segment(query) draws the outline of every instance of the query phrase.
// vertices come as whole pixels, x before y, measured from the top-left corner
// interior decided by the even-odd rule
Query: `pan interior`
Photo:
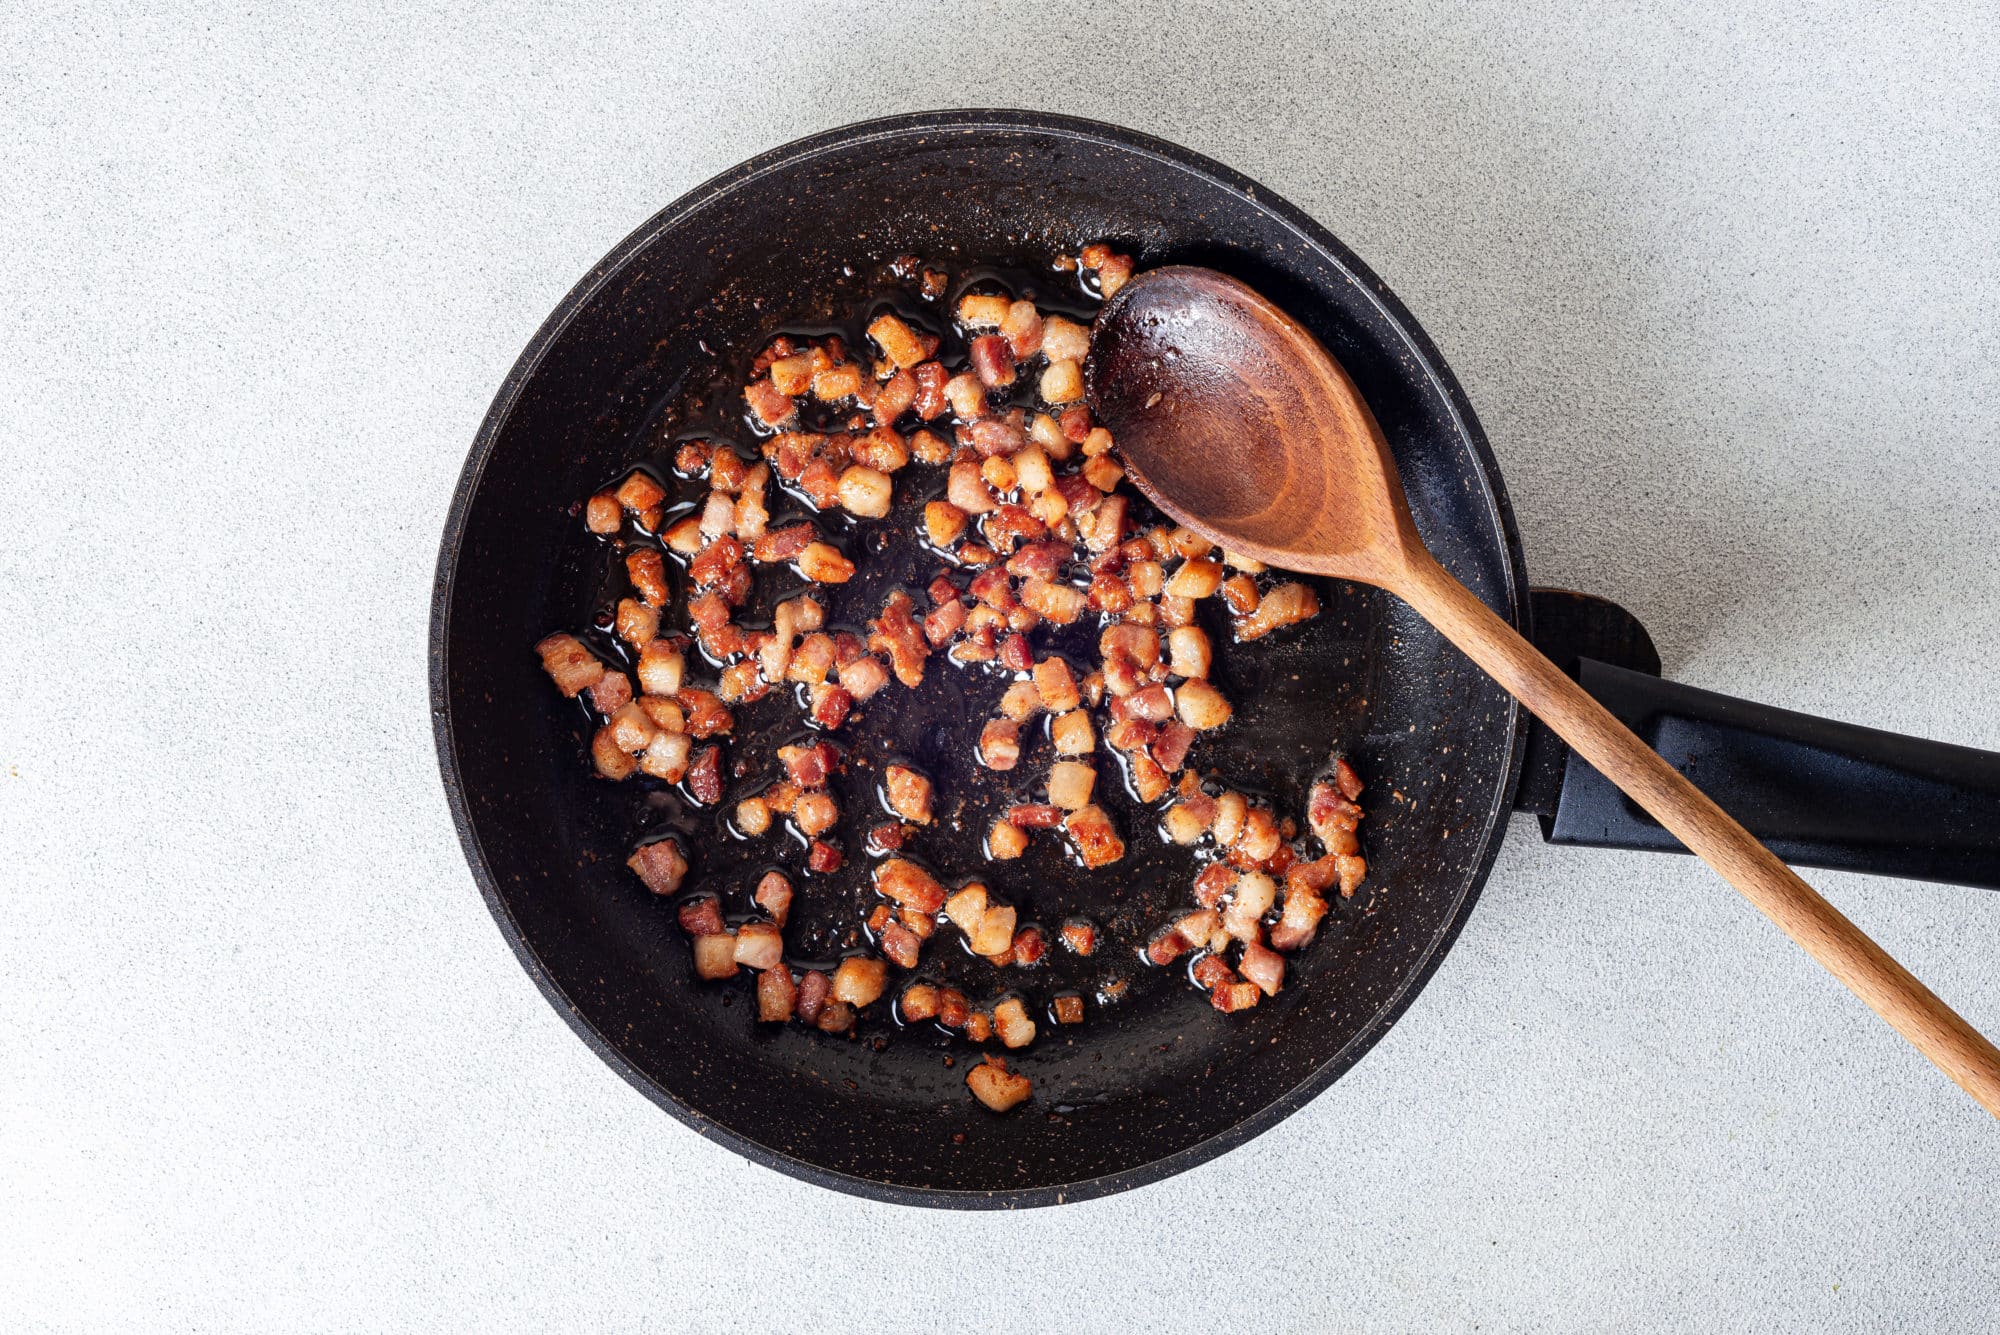
[[[436,674],[446,766],[476,870],[517,948],[611,1060],[668,1107],[778,1166],[845,1188],[946,1203],[967,1192],[1009,1204],[1109,1189],[1183,1166],[1273,1121],[1360,1056],[1448,944],[1485,870],[1514,765],[1514,714],[1506,698],[1399,604],[1372,589],[1322,583],[1323,616],[1264,645],[1219,645],[1240,716],[1204,760],[1300,812],[1299,786],[1332,749],[1346,752],[1368,780],[1371,911],[1342,917],[1293,960],[1285,991],[1249,1013],[1223,1017],[1194,989],[1129,960],[1130,997],[1068,1031],[1049,1026],[1021,1063],[1037,1082],[1034,1102],[1006,1118],[984,1113],[962,1087],[971,1045],[863,1025],[861,1042],[754,1022],[742,988],[697,984],[675,917],[622,866],[636,835],[685,815],[634,784],[608,785],[590,777],[582,715],[558,706],[529,647],[549,630],[577,628],[603,593],[603,562],[582,537],[572,504],[640,460],[664,461],[677,425],[660,407],[718,379],[713,351],[751,349],[777,328],[825,324],[868,300],[887,261],[914,252],[955,271],[993,263],[1028,265],[1092,239],[1110,239],[1148,264],[1202,262],[1245,278],[1311,327],[1356,378],[1395,450],[1422,531],[1443,562],[1496,605],[1511,612],[1517,574],[1478,431],[1424,344],[1378,301],[1375,281],[1218,168],[1118,133],[1037,117],[925,118],[829,135],[764,158],[662,213],[571,298],[508,382],[467,469],[441,571]],[[1148,853],[1113,868],[1129,882],[1084,903],[1054,852],[989,876],[1049,927],[1073,910],[1136,923],[1186,896],[1170,852]],[[935,668],[926,684],[849,745],[979,725],[986,699]],[[868,783],[850,782],[841,798],[851,823],[873,805]],[[1158,845],[1129,809],[1118,812],[1135,855]],[[865,862],[850,835],[850,886]]]

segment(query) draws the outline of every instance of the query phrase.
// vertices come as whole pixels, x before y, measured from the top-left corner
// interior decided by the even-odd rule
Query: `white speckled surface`
[[[733,1158],[656,1110],[581,1045],[525,979],[470,882],[435,777],[424,682],[429,578],[450,487],[489,395],[546,311],[601,253],[681,190],[770,144],[868,115],[973,101],[1094,114],[1179,140],[1257,177],[1324,221],[1399,290],[1463,379],[1507,472],[1536,581],[1602,591],[1641,614],[1683,680],[1838,717],[2000,749],[1991,664],[2000,653],[1999,28],[1984,5],[1674,6],[1316,6],[962,7],[919,23],[908,6],[787,4],[630,14],[335,5],[260,19],[214,8],[7,5],[0,33],[0,953],[0,1326],[10,1330],[767,1329],[1458,1329],[1987,1330],[2000,1303],[2000,1130],[1697,866],[1685,860],[1548,850],[1518,821],[1471,925],[1417,1006],[1352,1075],[1265,1138],[1192,1173],[1116,1199],[1017,1217],[915,1213],[823,1193]],[[1823,873],[1813,878],[1972,1020],[2000,1031],[2000,897]]]

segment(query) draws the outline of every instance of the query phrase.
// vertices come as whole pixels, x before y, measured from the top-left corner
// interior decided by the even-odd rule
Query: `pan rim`
[[[501,933],[542,995],[598,1057],[647,1098],[698,1133],[757,1163],[818,1186],[874,1200],[936,1208],[985,1209],[1033,1208],[1097,1198],[1161,1181],[1245,1144],[1297,1111],[1344,1075],[1393,1027],[1429,982],[1472,912],[1499,853],[1522,768],[1527,728],[1518,702],[1503,703],[1511,745],[1486,818],[1484,845],[1452,909],[1388,1001],[1352,1039],[1277,1098],[1214,1135],[1137,1167],[1063,1184],[981,1191],[903,1185],[833,1170],[773,1148],[701,1114],[633,1063],[585,1016],[547,969],[502,896],[474,822],[454,740],[448,645],[455,577],[471,508],[501,432],[546,355],[581,310],[657,235],[732,190],[835,149],[930,132],[1026,131],[1107,145],[1149,156],[1241,197],[1280,222],[1347,273],[1415,353],[1420,374],[1442,398],[1462,439],[1471,447],[1488,520],[1500,531],[1505,559],[1502,614],[1526,633],[1530,606],[1523,548],[1498,466],[1468,399],[1428,335],[1375,274],[1320,224],[1263,185],[1211,159],[1151,135],[1093,119],[1026,110],[962,109],[917,112],[850,123],[774,147],[707,179],[648,218],[616,245],[567,292],[518,356],[484,416],[453,491],[434,575],[429,638],[429,671],[433,732],[442,782],[468,867]]]

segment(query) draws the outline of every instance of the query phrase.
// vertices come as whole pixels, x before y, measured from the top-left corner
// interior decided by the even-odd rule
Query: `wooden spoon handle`
[[[1419,553],[1391,588],[1612,782],[1717,871],[1766,916],[1993,1115],[2000,1116],[2000,1051],[1480,600],[1425,553]]]

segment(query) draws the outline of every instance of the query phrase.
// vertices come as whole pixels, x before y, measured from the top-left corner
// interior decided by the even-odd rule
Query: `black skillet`
[[[881,296],[881,265],[908,251],[955,270],[996,263],[1043,274],[1050,303],[1064,300],[1047,258],[1102,237],[1153,263],[1207,264],[1248,280],[1311,328],[1349,370],[1386,430],[1425,541],[1452,572],[1524,628],[1532,610],[1520,546],[1496,466],[1466,398],[1417,323],[1367,269],[1312,220],[1242,176],[1173,145],[1103,124],[1036,113],[926,113],[850,126],[770,151],[696,189],[638,229],[566,296],[513,368],[482,425],[450,508],[434,593],[431,663],[434,720],[443,778],[472,870],[501,929],[550,1002],[612,1067],[675,1116],[747,1157],[819,1184],[900,1203],[981,1208],[1043,1205],[1120,1191],[1195,1165],[1258,1134],[1320,1092],[1363,1056],[1422,988],[1471,911],[1513,809],[1535,810],[1552,840],[1617,847],[1678,847],[1397,602],[1367,589],[1325,584],[1325,616],[1229,658],[1240,716],[1201,761],[1290,803],[1329,751],[1344,750],[1368,779],[1370,892],[1295,960],[1286,991],[1253,1011],[1225,1018],[1173,974],[1139,965],[1130,949],[1184,894],[1188,871],[1113,793],[1135,853],[1113,878],[1080,879],[1047,851],[1007,868],[981,868],[973,838],[940,833],[930,857],[963,873],[988,872],[1047,925],[1081,910],[1109,925],[1116,948],[1087,965],[1056,955],[1037,993],[1127,979],[1123,1001],[1093,1004],[1085,1026],[1045,1035],[1017,1064],[1037,1082],[1034,1101],[1000,1118],[965,1096],[968,1044],[869,1017],[854,1040],[753,1023],[741,987],[697,984],[672,913],[621,865],[637,838],[676,828],[697,847],[698,875],[725,880],[776,861],[796,868],[797,849],[745,845],[669,791],[590,777],[585,716],[552,693],[529,646],[552,629],[579,629],[618,591],[573,504],[638,462],[666,463],[675,436],[718,422],[661,417],[662,406],[741,372],[716,350],[755,348],[776,328],[822,325]],[[2000,886],[2000,757],[1765,709],[1662,682],[1646,632],[1618,608],[1576,594],[1534,593],[1539,643],[1779,852],[1799,863]],[[857,763],[897,744],[950,776],[986,708],[983,683],[934,672],[923,690],[884,706],[842,740]],[[818,887],[792,949],[831,954],[864,897],[858,829],[870,805],[864,762],[846,780],[848,874]],[[746,720],[745,754],[781,737],[783,712]],[[971,785],[966,827],[1005,793],[989,779]],[[878,555],[890,576],[918,578],[914,558],[893,548]],[[833,615],[863,615],[883,575]]]

